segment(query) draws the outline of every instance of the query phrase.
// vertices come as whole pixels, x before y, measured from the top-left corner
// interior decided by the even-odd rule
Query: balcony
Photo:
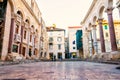
[[[16,18],[17,22],[21,23],[22,18],[20,17],[22,16],[16,15]]]
[[[35,47],[37,50],[38,46],[38,43],[35,43]]]
[[[22,42],[21,41],[21,35],[19,34],[15,34],[15,36],[14,41],[18,43]]]

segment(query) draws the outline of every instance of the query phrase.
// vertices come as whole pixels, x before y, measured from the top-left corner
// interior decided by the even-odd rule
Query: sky
[[[66,29],[69,27],[67,26],[80,26],[80,23],[84,18],[93,0],[36,0],[40,9],[40,10],[42,14],[42,16],[45,22],[46,26],[53,26],[51,25],[56,24],[56,27]]]
[[[93,0],[36,0],[38,4],[40,10],[42,14],[43,19],[44,19],[46,27],[47,26],[53,26],[51,25],[56,24],[57,29],[58,28],[61,28],[66,30],[66,36],[68,33],[68,27],[71,26],[81,26],[80,24],[83,20],[88,11]],[[113,12],[113,15],[114,19],[119,19],[118,9],[116,7],[116,0],[112,0],[114,1],[114,5],[113,5],[115,8]],[[107,14],[104,12],[103,16],[105,20],[106,19],[107,21]]]

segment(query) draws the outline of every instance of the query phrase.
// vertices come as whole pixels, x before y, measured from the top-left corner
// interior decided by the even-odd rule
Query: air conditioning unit
[[[15,36],[14,41],[19,43],[20,41],[21,43],[21,35],[19,34],[15,34]]]

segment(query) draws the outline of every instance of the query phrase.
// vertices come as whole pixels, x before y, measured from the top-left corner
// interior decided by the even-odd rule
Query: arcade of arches
[[[115,25],[115,21],[113,15],[113,10],[115,9],[113,5],[113,4],[115,0],[92,0],[94,1],[92,3],[87,14],[84,19],[81,23],[83,27],[83,45],[84,53],[84,57],[87,58],[89,57],[102,59],[103,58],[108,60],[112,59],[116,59],[120,58],[120,52],[118,50],[116,29],[115,27],[118,27]],[[116,5],[117,4],[118,11],[120,15],[120,1],[118,0],[115,1],[117,1]],[[105,28],[106,26],[106,30],[102,28],[104,28],[104,22],[106,21],[107,22]],[[107,19],[105,21],[104,13],[105,14],[106,14]],[[109,36],[109,39],[108,37],[107,41],[105,35]],[[119,27],[118,28],[120,27],[120,20],[118,23]],[[98,34],[96,31],[99,29]],[[108,26],[108,31],[107,29]],[[104,32],[107,31],[106,33]],[[98,37],[99,34],[99,39]],[[119,16],[120,16],[119,14],[118,17]],[[109,47],[109,51],[108,49]]]

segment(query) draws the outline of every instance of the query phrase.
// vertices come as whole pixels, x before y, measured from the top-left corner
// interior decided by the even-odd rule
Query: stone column
[[[93,44],[95,52],[96,55],[98,52],[98,47],[97,43],[96,30],[96,25],[92,25],[93,31]]]
[[[13,40],[14,36],[14,23],[15,21],[13,17],[11,20],[10,32],[9,37],[9,38],[8,51],[8,53],[11,53],[12,51],[12,46],[13,42],[14,38]]]
[[[88,37],[89,41],[89,47],[90,55],[91,57],[93,53],[92,48],[93,48],[92,43],[92,37],[91,30],[88,30],[89,38]]]
[[[21,28],[21,33],[20,31],[21,37],[20,47],[19,50],[19,54],[22,54],[22,50],[23,38],[24,34],[23,36],[23,29],[24,25],[22,25]]]
[[[26,52],[27,54],[25,55],[29,56],[29,49],[30,37],[30,28],[28,28],[27,31],[27,47]]]
[[[32,55],[36,54],[34,53],[35,47],[35,39],[34,41],[35,37],[35,34],[33,32],[32,37]]]
[[[115,33],[114,26],[112,14],[113,8],[107,8],[106,10],[108,17],[108,21],[110,34],[111,46],[112,51],[117,51],[117,47]]]
[[[103,32],[103,28],[102,24],[103,18],[99,18],[98,20],[99,28],[100,36],[101,48],[101,52],[106,52],[105,47],[104,37]]]

